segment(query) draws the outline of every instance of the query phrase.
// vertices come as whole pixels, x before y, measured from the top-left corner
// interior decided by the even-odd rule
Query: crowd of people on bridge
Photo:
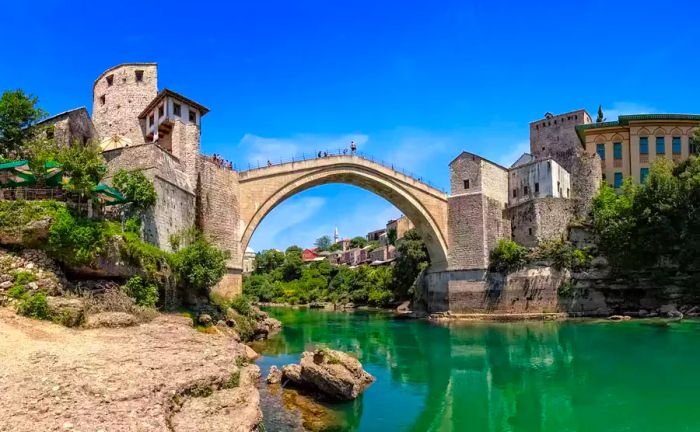
[[[216,164],[221,168],[224,168],[232,170],[234,169],[233,163],[221,157],[221,155],[215,153],[211,156],[204,156],[206,159]]]

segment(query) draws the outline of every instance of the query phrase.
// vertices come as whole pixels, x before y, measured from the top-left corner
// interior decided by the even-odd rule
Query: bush
[[[158,291],[158,287],[154,284],[144,280],[138,276],[134,276],[128,280],[126,284],[122,288],[125,294],[134,299],[135,303],[140,306],[154,308],[159,298]]]
[[[75,265],[87,265],[91,263],[96,255],[102,250],[105,240],[103,225],[99,222],[74,216],[65,208],[57,212],[55,219],[49,231],[49,250],[58,260]]]
[[[179,282],[186,284],[188,288],[201,292],[219,282],[226,271],[226,262],[228,254],[211,245],[201,234],[192,244],[174,253],[172,259],[174,268],[176,272]]]
[[[33,318],[47,320],[51,319],[51,316],[45,292],[40,291],[34,294],[25,295],[20,302],[17,309],[20,314]]]
[[[230,303],[230,307],[237,311],[241,315],[248,317],[252,315],[252,309],[251,300],[247,296],[243,295],[238,295],[232,299]]]
[[[18,284],[14,284],[7,290],[6,295],[11,298],[18,299],[19,299],[23,298],[27,291],[24,285]]]
[[[497,245],[490,253],[489,260],[490,258],[489,270],[497,272],[502,272],[506,273],[518,270],[527,264],[529,250],[525,247],[511,240],[503,239],[498,241]]]
[[[579,271],[589,266],[592,258],[587,249],[577,249],[571,243],[560,240],[551,240],[539,243],[536,253],[536,258],[544,260],[551,261],[553,267],[559,270],[567,269]]]
[[[25,285],[29,283],[38,280],[35,274],[31,272],[25,271],[17,271],[12,274],[12,278],[13,284]]]

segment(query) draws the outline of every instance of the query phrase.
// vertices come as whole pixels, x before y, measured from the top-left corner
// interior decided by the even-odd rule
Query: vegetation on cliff
[[[490,254],[489,270],[494,272],[507,273],[516,271],[534,262],[544,262],[559,270],[565,269],[579,271],[589,266],[592,259],[591,251],[587,249],[578,249],[569,242],[562,240],[550,240],[541,242],[534,248],[528,248],[508,239],[504,239],[499,241]]]
[[[257,254],[255,272],[244,279],[244,293],[261,301],[297,304],[321,302],[366,304],[377,306],[387,306],[393,302],[403,299],[411,294],[411,289],[418,275],[428,264],[428,256],[424,245],[418,234],[411,229],[397,244],[397,257],[393,266],[373,266],[363,265],[353,268],[332,265],[326,260],[313,262],[306,264],[302,261],[300,248],[293,246],[282,252],[274,250],[263,251]]]
[[[616,271],[648,269],[657,267],[677,268],[681,271],[695,271],[700,269],[700,159],[693,156],[675,166],[669,159],[660,158],[652,165],[646,181],[638,186],[627,180],[618,192],[604,184],[595,198],[591,218],[593,227],[598,238],[598,247]]]

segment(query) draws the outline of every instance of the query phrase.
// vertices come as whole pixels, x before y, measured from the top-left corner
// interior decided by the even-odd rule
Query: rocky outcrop
[[[318,391],[333,400],[353,400],[376,379],[364,370],[360,362],[355,358],[343,352],[326,349],[319,349],[312,352],[303,352],[300,365],[288,365],[283,368],[283,375],[285,379],[296,385]]]
[[[57,295],[62,293],[65,289],[68,282],[63,273],[55,262],[42,251],[31,249],[26,249],[18,253],[14,253],[0,248],[0,296],[2,296],[3,292],[12,286],[13,279],[18,272],[32,274],[31,279],[33,280],[27,288],[31,291],[41,289],[49,295]]]
[[[0,231],[0,245],[14,246],[27,245],[35,245],[40,244],[48,240],[49,232],[52,222],[51,217],[45,217],[40,219],[30,221],[23,225],[8,227],[3,227]]]
[[[124,312],[100,312],[92,315],[88,315],[85,321],[84,328],[111,328],[128,327],[138,325],[140,320],[134,315]]]
[[[79,275],[83,277],[100,278],[128,278],[133,276],[142,274],[143,270],[137,265],[132,264],[124,258],[123,250],[125,249],[124,240],[122,237],[117,235],[110,238],[107,243],[91,265],[87,266],[67,266],[71,272]]]
[[[78,297],[56,297],[48,296],[47,301],[50,315],[54,321],[59,323],[68,327],[75,327],[81,325],[84,319],[85,305],[83,299]]]
[[[57,430],[106,431],[214,431],[231,430],[245,432],[256,430],[261,418],[258,392],[254,384],[259,372],[255,365],[238,368],[236,359],[246,354],[244,346],[224,336],[203,334],[194,330],[190,319],[177,316],[160,316],[148,323],[127,329],[107,328],[77,331],[47,322],[20,317],[8,309],[0,307],[0,407],[0,431],[24,432]]]

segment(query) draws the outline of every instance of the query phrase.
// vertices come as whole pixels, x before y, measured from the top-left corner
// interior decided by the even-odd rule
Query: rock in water
[[[280,383],[282,378],[282,371],[275,366],[274,365],[270,367],[266,380],[268,384],[273,384]]]
[[[334,400],[353,400],[371,384],[375,381],[374,377],[365,371],[359,361],[353,357],[343,352],[326,349],[320,349],[312,352],[304,352],[301,359],[300,365],[288,365],[283,368],[284,377],[300,386],[317,390]],[[298,370],[300,376],[296,376]]]

